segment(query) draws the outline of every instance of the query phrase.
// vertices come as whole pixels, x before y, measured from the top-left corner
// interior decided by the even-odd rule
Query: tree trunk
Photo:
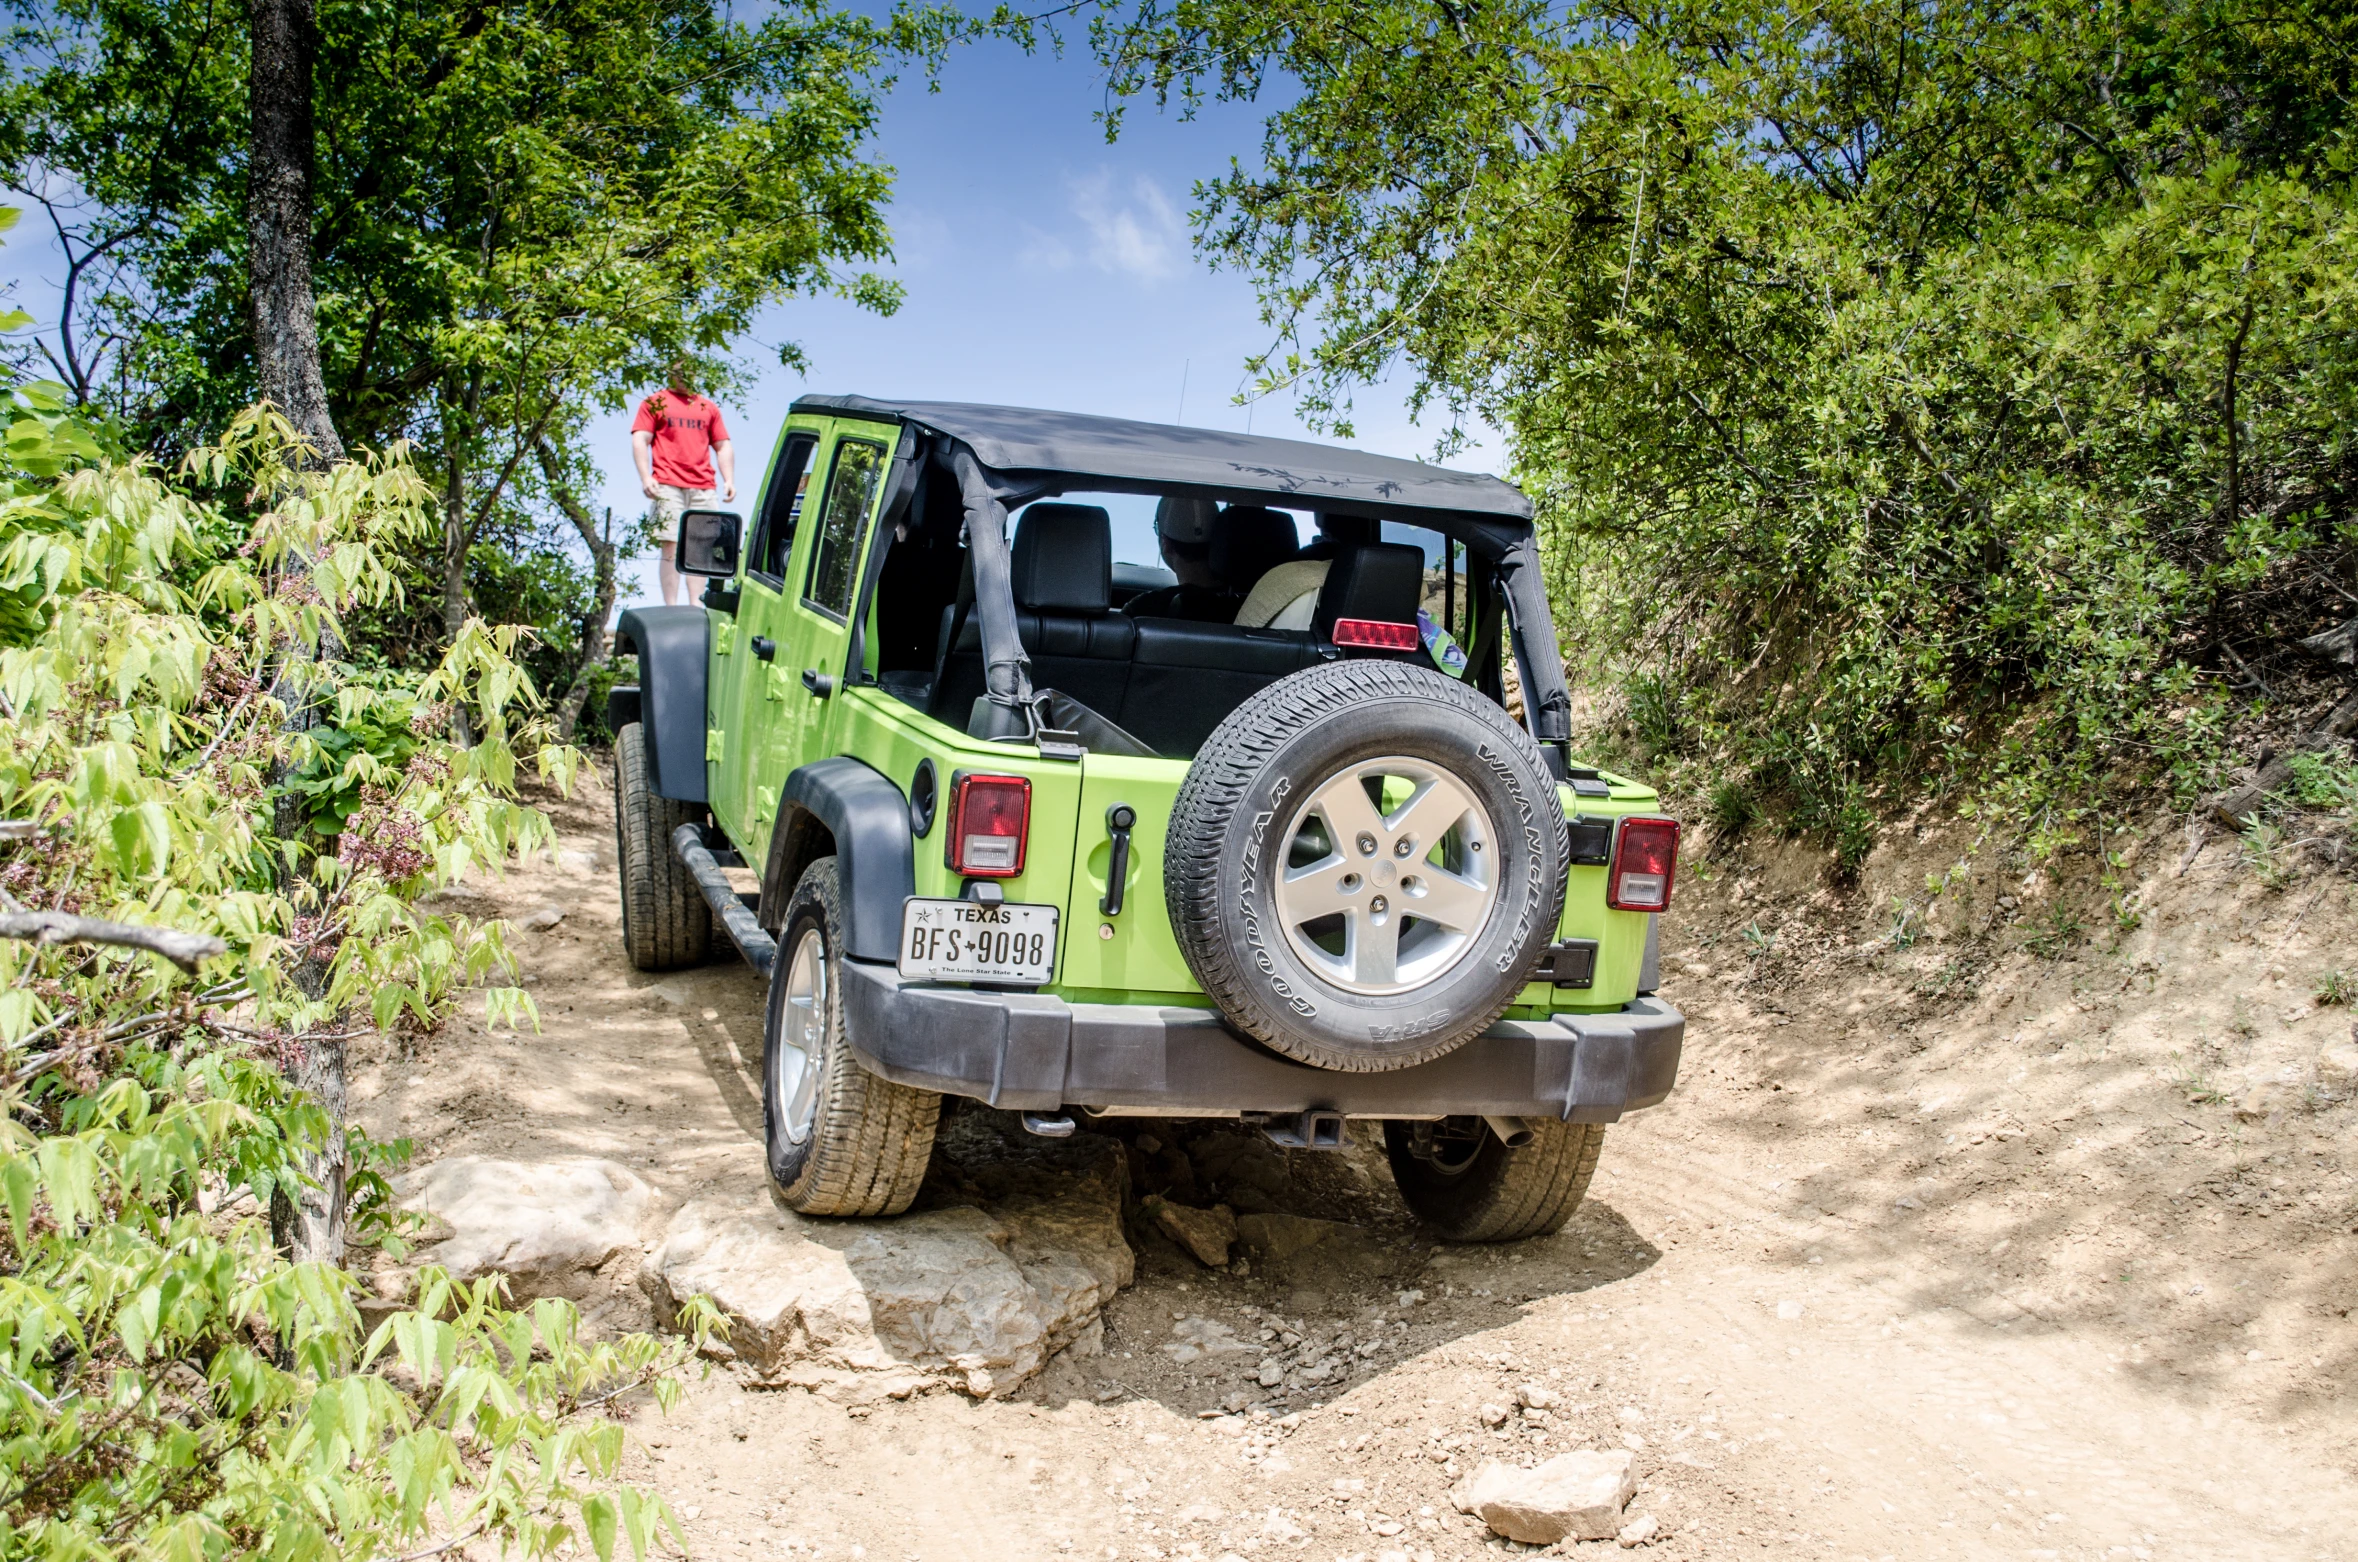
[[[471,599],[467,578],[467,568],[472,536],[467,499],[465,468],[451,433],[454,422],[446,405],[444,418],[445,456],[444,534],[442,564],[443,611],[447,641],[454,643],[470,616]],[[475,740],[470,714],[462,701],[452,712],[451,740],[461,747],[471,747]]]
[[[314,165],[313,68],[317,37],[313,0],[249,0],[251,141],[247,209],[251,322],[259,388],[311,443],[314,458],[322,467],[342,458],[345,450],[328,412],[320,362],[312,270],[311,185]]]
[[[330,1119],[329,1139],[319,1154],[300,1157],[305,1183],[299,1190],[274,1189],[270,1211],[273,1236],[280,1249],[296,1262],[312,1261],[341,1266],[345,1257],[347,1157],[343,1126],[347,1111],[345,1040],[307,1041],[291,1072],[291,1082],[314,1099]]]
[[[328,411],[320,362],[312,268],[311,184],[314,164],[313,69],[317,38],[313,0],[249,0],[251,133],[247,201],[250,319],[259,391],[287,417],[310,446],[299,462],[316,471],[342,460],[345,450]],[[273,1234],[290,1259],[341,1265],[345,1250],[345,1045],[338,1041],[306,1046],[291,1081],[317,1101],[329,1117],[329,1135],[319,1151],[299,1157],[305,1185],[292,1194],[282,1187],[273,1195]],[[292,731],[313,726],[320,692],[313,669],[340,657],[341,647],[325,637],[315,654],[289,654],[274,688]],[[300,798],[282,792],[275,821],[283,838],[298,839],[305,824]],[[293,973],[298,986],[315,998],[325,990],[326,971],[308,958]]]
[[[536,442],[535,454],[553,497],[581,536],[593,560],[596,600],[592,611],[583,617],[579,642],[568,685],[557,705],[559,740],[571,743],[587,698],[595,669],[607,659],[610,641],[610,621],[618,590],[616,562],[617,550],[611,539],[611,510],[607,511],[604,530],[593,524],[587,510],[566,481],[547,442]]]

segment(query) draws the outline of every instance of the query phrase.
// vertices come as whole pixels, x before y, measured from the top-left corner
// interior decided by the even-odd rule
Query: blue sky
[[[1101,78],[1083,49],[1058,57],[994,42],[958,51],[948,62],[937,94],[907,80],[887,99],[875,153],[898,170],[889,216],[906,304],[886,319],[833,299],[795,300],[768,313],[740,349],[760,375],[750,393],[724,401],[745,485],[757,484],[787,405],[806,390],[1036,405],[1312,438],[1283,391],[1248,409],[1232,405],[1246,359],[1270,344],[1248,279],[1211,270],[1193,255],[1187,216],[1194,181],[1222,173],[1230,157],[1256,160],[1261,120],[1250,106],[1211,106],[1193,123],[1134,104],[1121,139],[1109,145],[1093,115],[1104,103]],[[1356,446],[1402,456],[1429,457],[1443,426],[1408,421],[1403,382],[1366,388],[1356,397]],[[45,327],[55,316],[53,247],[29,221],[10,235],[0,261],[19,303]],[[604,478],[601,500],[620,516],[644,510],[628,450],[628,410],[598,419],[592,435]],[[1500,470],[1503,444],[1489,435],[1450,460],[1455,467]],[[631,564],[622,603],[655,599],[652,555]],[[810,362],[807,378],[778,366],[776,347],[798,341]]]
[[[831,299],[796,301],[773,311],[743,355],[767,366],[752,394],[727,407],[744,481],[756,482],[788,404],[805,390],[1033,405],[1245,430],[1312,438],[1283,392],[1248,409],[1232,405],[1247,359],[1270,343],[1247,278],[1211,270],[1193,255],[1187,216],[1193,183],[1257,154],[1261,121],[1249,107],[1210,107],[1193,123],[1134,105],[1119,141],[1108,145],[1094,115],[1104,102],[1100,77],[1083,51],[1027,56],[1009,45],[989,44],[960,51],[948,62],[938,95],[906,82],[887,101],[877,151],[898,170],[891,214],[898,276],[908,296],[898,314],[882,319]],[[1356,396],[1355,445],[1397,455],[1428,458],[1444,425],[1413,426],[1404,410],[1406,380]],[[601,420],[594,435],[607,479],[604,501],[621,514],[642,507],[627,450],[628,413]],[[1494,436],[1451,458],[1454,467],[1500,470],[1504,448]],[[810,360],[807,378],[777,367],[774,347],[797,340]],[[652,561],[641,561],[639,600],[652,595]]]

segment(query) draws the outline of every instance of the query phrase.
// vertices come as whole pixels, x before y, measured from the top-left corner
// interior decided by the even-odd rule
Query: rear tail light
[[[1672,819],[1636,816],[1621,821],[1609,870],[1607,902],[1613,909],[1644,912],[1661,912],[1669,907],[1675,873],[1680,825]]]
[[[1022,873],[1028,834],[1029,781],[1023,777],[977,774],[957,777],[954,782],[947,839],[948,865],[961,876],[990,878],[1013,877]]]
[[[1335,621],[1330,637],[1333,644],[1405,651],[1415,651],[1421,643],[1417,624],[1344,618]]]

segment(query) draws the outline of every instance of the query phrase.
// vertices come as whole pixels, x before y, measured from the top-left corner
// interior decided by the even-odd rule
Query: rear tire
[[[941,1095],[893,1083],[868,1071],[853,1054],[844,1030],[840,970],[844,916],[836,858],[827,856],[810,863],[789,901],[765,1013],[763,1078],[766,1153],[770,1174],[787,1205],[801,1214],[825,1216],[898,1215],[913,1201],[927,1169],[940,1113]]]
[[[1530,1121],[1534,1139],[1522,1148],[1510,1150],[1479,1118],[1453,1118],[1429,1124],[1386,1121],[1386,1146],[1399,1192],[1413,1213],[1445,1239],[1463,1242],[1503,1242],[1556,1233],[1580,1206],[1594,1173],[1605,1134],[1601,1125]],[[1418,1155],[1419,1129],[1429,1130],[1428,1155]]]
[[[671,835],[682,824],[702,822],[702,806],[661,797],[653,789],[644,727],[636,722],[622,727],[615,744],[617,856],[621,893],[623,936],[628,956],[636,968],[649,971],[677,969],[702,963],[709,957],[712,935],[710,906],[672,847]]]
[[[1327,1070],[1369,1072],[1407,1068],[1447,1054],[1495,1022],[1524,986],[1562,917],[1569,851],[1565,814],[1536,743],[1491,700],[1426,666],[1354,659],[1295,672],[1243,702],[1215,729],[1196,757],[1173,804],[1165,845],[1165,898],[1170,923],[1190,970],[1232,1025],[1284,1056]]]

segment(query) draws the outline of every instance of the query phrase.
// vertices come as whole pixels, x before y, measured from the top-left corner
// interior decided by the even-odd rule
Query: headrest
[[[1158,501],[1154,523],[1157,537],[1191,548],[1203,548],[1210,539],[1218,506],[1214,500],[1169,495]]]
[[[1424,556],[1420,548],[1398,543],[1364,543],[1339,547],[1322,586],[1313,621],[1314,633],[1327,638],[1338,619],[1358,619],[1389,623],[1415,623],[1423,592]]]
[[[1017,606],[1034,610],[1103,613],[1111,609],[1111,533],[1109,513],[1100,506],[1041,501],[1025,508],[1018,519],[1012,546],[1012,586]]]
[[[1298,550],[1298,537],[1292,517],[1275,510],[1256,506],[1231,506],[1221,512],[1213,538],[1209,564],[1214,575],[1227,587],[1238,592],[1249,591],[1268,569],[1293,558]]]

